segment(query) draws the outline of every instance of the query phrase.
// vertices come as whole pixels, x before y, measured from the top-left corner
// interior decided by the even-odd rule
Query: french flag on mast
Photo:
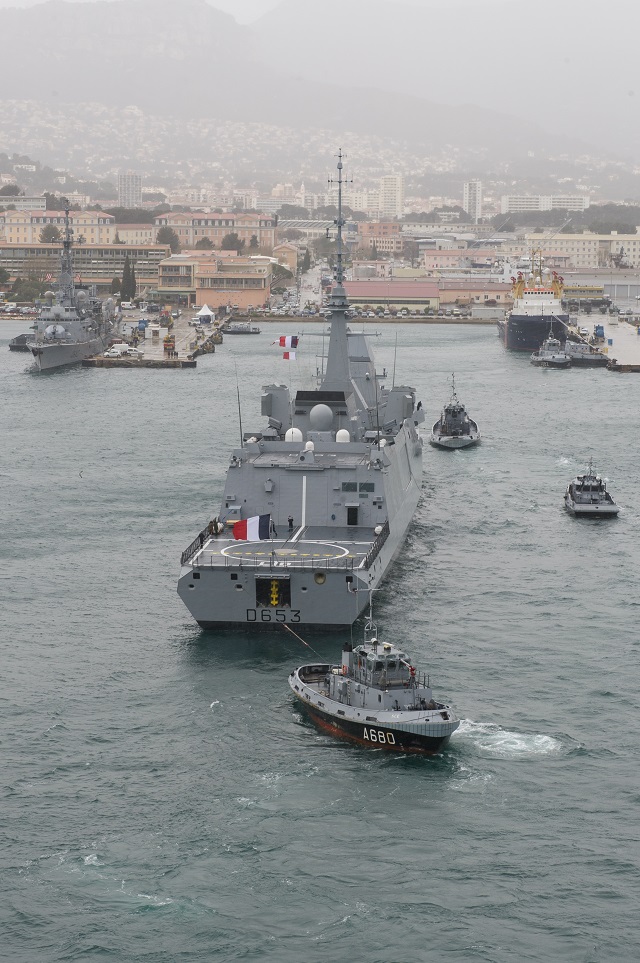
[[[279,339],[279,346],[283,348],[294,348],[294,349],[298,347],[298,336],[281,336]]]
[[[270,514],[264,514],[236,522],[233,527],[233,535],[235,540],[257,541],[270,539],[271,529],[271,518]]]

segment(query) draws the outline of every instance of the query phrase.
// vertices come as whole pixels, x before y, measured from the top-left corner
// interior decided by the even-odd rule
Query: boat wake
[[[550,736],[532,733],[519,733],[506,730],[495,724],[489,723],[477,723],[470,720],[462,720],[459,728],[452,738],[452,744],[469,742],[484,755],[505,759],[514,759],[550,755],[561,751],[562,747],[560,741]]]

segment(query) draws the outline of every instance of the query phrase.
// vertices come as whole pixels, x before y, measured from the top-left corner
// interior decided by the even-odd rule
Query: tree
[[[123,269],[123,273],[120,290],[121,299],[129,302],[135,293],[135,288],[132,289],[132,271],[128,253],[125,257]]]
[[[309,219],[309,211],[304,207],[297,205],[287,203],[283,203],[277,212],[279,218],[284,219]]]
[[[0,266],[0,284],[4,284],[8,281],[10,276],[8,271],[4,268]]]
[[[124,243],[120,237],[118,231],[116,231],[116,232],[113,243],[116,244],[122,244]]]
[[[257,235],[253,234],[250,239],[249,248],[252,250],[257,250],[259,245]]]
[[[129,300],[135,298],[137,287],[137,282],[135,274],[135,262],[131,264],[130,277],[130,287]]]
[[[374,241],[371,247],[371,254],[370,256],[371,260],[378,260],[378,256],[379,258],[377,247]]]
[[[201,249],[210,250],[214,248],[214,245],[210,238],[205,236],[198,240],[195,245],[195,249]]]
[[[61,233],[57,226],[53,224],[46,224],[41,231],[39,237],[40,243],[49,243],[59,241],[61,237]]]
[[[311,267],[311,259],[310,252],[306,248],[305,253],[303,258],[301,267],[303,272],[308,272]]]
[[[324,219],[332,219],[337,218],[338,214],[338,209],[336,205],[329,205],[319,206],[316,211],[319,218]]]
[[[116,295],[120,293],[121,287],[121,280],[116,276],[114,276],[111,283],[111,295]]]
[[[236,232],[228,233],[222,240],[221,247],[222,250],[235,250],[239,255],[244,248],[245,244],[244,240],[241,240]]]
[[[159,228],[156,239],[156,244],[165,244],[169,245],[172,253],[178,253],[180,250],[180,241],[178,236],[174,230],[169,226],[166,225]]]
[[[281,237],[286,240],[296,240],[301,238],[305,235],[303,232],[295,228],[289,228],[278,232]]]
[[[20,194],[20,190],[17,184],[10,184],[3,186],[0,190],[0,196],[17,196]]]

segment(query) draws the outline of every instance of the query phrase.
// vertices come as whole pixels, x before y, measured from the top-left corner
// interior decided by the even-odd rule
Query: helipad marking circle
[[[337,559],[349,556],[349,549],[334,543],[311,543],[296,543],[296,546],[283,549],[283,555],[279,555],[280,549],[274,548],[274,557],[283,561],[310,558],[311,552],[299,552],[297,547],[303,548],[318,547],[334,551],[330,554],[326,551],[323,556],[316,555],[313,557],[323,557],[327,559]],[[241,542],[236,545],[230,545],[222,549],[220,553],[226,557],[239,559],[256,557],[260,556],[264,557],[273,554],[263,550],[266,548],[265,541],[253,543]]]

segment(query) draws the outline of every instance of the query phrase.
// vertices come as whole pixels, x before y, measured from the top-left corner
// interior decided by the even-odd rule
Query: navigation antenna
[[[71,249],[72,247],[72,230],[70,226],[69,212],[70,210],[68,201],[66,201],[65,208],[65,228],[63,240],[63,248],[61,258],[61,268],[59,286],[59,296],[62,302],[66,302],[72,304],[75,296],[73,266]]]
[[[336,264],[334,275],[336,282],[336,286],[340,288],[340,293],[342,297],[346,297],[342,287],[344,280],[344,266],[342,229],[346,222],[342,212],[342,192],[343,184],[348,183],[352,183],[352,180],[343,179],[343,159],[346,157],[339,148],[338,155],[338,162],[337,166],[338,172],[338,217],[334,219],[334,223],[337,227],[337,241]],[[328,181],[329,186],[334,186],[335,182],[335,178],[329,178]],[[327,229],[327,237],[329,237],[329,229]]]
[[[244,448],[243,437],[242,419],[241,412],[241,406],[239,388],[238,374],[237,369],[237,362],[234,361],[235,370],[236,376],[236,380],[237,400],[239,421],[240,441],[240,447]]]

